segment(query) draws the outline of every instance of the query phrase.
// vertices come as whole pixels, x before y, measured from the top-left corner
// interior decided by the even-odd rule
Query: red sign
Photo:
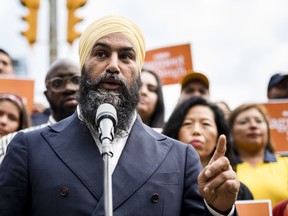
[[[188,70],[193,70],[190,44],[185,44],[183,45],[173,46],[156,49],[148,51],[146,53],[144,68],[150,69],[156,72],[160,77],[163,85],[168,84],[176,84],[180,82]]]

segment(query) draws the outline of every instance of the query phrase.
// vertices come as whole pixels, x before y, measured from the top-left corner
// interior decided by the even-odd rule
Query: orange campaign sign
[[[268,103],[263,103],[263,104],[267,110],[268,114],[269,123],[272,142],[276,149],[276,152],[280,154],[287,155],[288,153],[288,100],[282,99],[284,100],[275,100]]]
[[[0,77],[0,93],[12,93],[22,97],[24,104],[26,105],[27,111],[30,115],[32,112],[32,111],[34,100],[34,80],[28,79],[12,78]]]
[[[163,85],[170,84],[176,84],[180,82],[188,70],[193,69],[190,44],[184,44],[182,45],[172,46],[151,50],[147,51],[145,59],[144,68],[150,69],[156,72],[159,76]]]
[[[238,201],[238,199],[235,203],[237,211],[239,216],[272,216],[272,207],[271,200],[242,200]]]

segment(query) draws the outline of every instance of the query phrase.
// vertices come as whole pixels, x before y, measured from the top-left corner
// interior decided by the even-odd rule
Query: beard
[[[141,80],[139,75],[136,80],[130,86],[124,81],[115,73],[106,73],[94,80],[91,80],[85,67],[83,67],[82,71],[80,87],[79,96],[79,102],[80,106],[81,114],[84,119],[86,126],[93,130],[98,131],[98,128],[95,121],[96,113],[99,106],[104,103],[108,103],[114,106],[117,113],[117,117],[118,121],[116,125],[115,137],[122,137],[123,132],[127,132],[130,127],[137,105],[139,101],[139,92],[141,85]],[[121,91],[113,91],[104,89],[100,87],[102,80],[109,79],[107,78],[112,78],[116,80],[120,83],[121,87]]]

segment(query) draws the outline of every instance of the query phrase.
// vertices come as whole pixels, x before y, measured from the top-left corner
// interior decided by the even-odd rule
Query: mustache
[[[90,90],[94,90],[96,91],[103,81],[104,82],[106,80],[114,80],[116,84],[117,83],[122,87],[128,88],[128,86],[126,82],[122,79],[120,77],[118,74],[107,72],[109,73],[106,73],[93,80],[91,79],[87,79],[86,82],[90,88]]]
[[[89,75],[89,71],[85,70],[84,66],[82,70],[80,89],[79,94],[79,102],[82,116],[83,116],[85,124],[90,128],[97,131],[98,130],[95,124],[95,120],[96,112],[99,106],[104,103],[110,103],[116,108],[118,117],[117,130],[115,134],[118,137],[123,131],[127,131],[128,129],[138,102],[139,100],[139,92],[141,84],[140,76],[136,77],[134,83],[133,81],[130,85],[129,82],[122,78],[116,73],[106,72],[100,75],[96,76],[92,78]],[[121,90],[114,91],[106,90],[100,86],[106,82],[107,83],[109,82],[121,85]]]

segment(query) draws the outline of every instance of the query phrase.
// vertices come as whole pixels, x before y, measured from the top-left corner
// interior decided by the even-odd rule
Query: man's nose
[[[120,72],[119,65],[119,61],[118,54],[116,53],[112,53],[110,57],[108,66],[107,67],[107,72],[115,73],[119,73]]]
[[[194,97],[201,97],[203,95],[198,91],[194,91],[192,95]]]

